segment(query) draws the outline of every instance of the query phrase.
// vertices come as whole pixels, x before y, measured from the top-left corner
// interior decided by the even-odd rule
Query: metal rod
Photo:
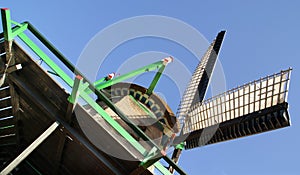
[[[6,175],[9,173],[19,164],[33,151],[49,136],[54,132],[59,125],[60,124],[56,121],[45,131],[31,144],[20,154],[8,165],[0,172],[0,175]]]

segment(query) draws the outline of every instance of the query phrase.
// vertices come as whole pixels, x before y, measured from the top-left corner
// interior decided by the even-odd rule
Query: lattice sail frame
[[[288,69],[276,74],[271,75],[249,83],[239,87],[235,88],[224,93],[211,98],[206,100],[202,102],[197,103],[190,108],[183,130],[183,134],[187,134],[197,130],[200,130],[212,126],[250,114],[276,105],[284,103],[287,101],[289,84],[291,69]]]
[[[186,116],[191,106],[198,102],[202,102],[206,93],[209,82],[214,69],[218,54],[222,44],[224,38],[225,32],[226,31],[222,31],[220,32],[219,32],[216,38],[211,44],[208,48],[206,52],[203,56],[200,62],[197,66],[187,87],[183,95],[177,111],[176,115],[178,118],[181,126],[183,126],[185,121]]]

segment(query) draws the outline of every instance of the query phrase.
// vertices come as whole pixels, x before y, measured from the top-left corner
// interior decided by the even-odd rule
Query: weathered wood
[[[13,117],[14,121],[14,124],[16,129],[15,131],[16,137],[16,141],[18,145],[20,142],[20,138],[19,131],[21,130],[19,124],[19,120],[20,116],[19,113],[20,113],[22,109],[20,108],[19,99],[20,98],[18,93],[15,89],[14,87],[10,87],[9,89],[9,93],[11,97],[11,102],[13,107],[11,111],[12,111],[12,115],[15,117]],[[14,85],[9,85],[12,86]]]
[[[0,119],[6,118],[10,116],[12,116],[12,109],[10,108],[6,108],[8,109],[1,110],[0,113]]]
[[[11,145],[15,145],[16,143],[16,138],[14,134],[10,134],[12,135],[2,136],[0,136],[0,148],[6,146]]]
[[[118,159],[103,152],[91,143],[84,135],[80,128],[75,126],[79,126],[76,120],[71,122],[71,124],[67,123],[65,118],[68,104],[67,98],[69,95],[33,60],[21,49],[17,45],[13,44],[13,51],[16,64],[22,64],[23,68],[8,75],[7,79],[13,90],[12,94],[12,99],[8,100],[13,106],[13,114],[17,116],[17,125],[20,138],[20,142],[17,147],[22,150],[28,146],[32,141],[54,121],[57,120],[61,123],[62,127],[53,132],[48,138],[27,157],[31,164],[38,169],[44,174],[63,174],[67,175],[88,174],[99,174],[112,175],[116,174],[127,175],[136,168],[139,163],[137,160],[135,162]],[[11,145],[16,143],[16,135],[4,138],[0,138],[0,148],[2,142],[6,146]],[[73,113],[70,117],[75,117]],[[0,110],[0,115],[3,113]]]
[[[54,79],[50,77],[48,73],[45,71],[34,61],[26,54],[24,52],[18,45],[14,44],[13,43],[13,47],[14,55],[16,59],[16,64],[22,64],[23,67],[24,68],[16,72],[12,73],[12,75],[17,75],[19,80],[23,82],[23,84],[25,84],[30,87],[34,87],[34,91],[39,92],[51,105],[49,106],[54,106],[54,110],[55,109],[60,112],[65,114],[67,106],[66,100],[68,96],[68,95],[58,84]],[[65,115],[60,115],[63,116]]]
[[[14,125],[10,125],[12,126],[9,126],[3,129],[0,129],[0,136],[12,134],[15,134],[16,129],[15,129]]]
[[[20,114],[23,116],[20,118],[28,120],[30,123],[24,123],[23,125],[25,137],[28,141],[39,129],[36,128],[36,126],[40,126],[52,120],[48,117],[45,116],[57,117],[57,115],[51,112],[53,107],[45,100],[32,90],[33,88],[28,87],[27,84],[24,84],[16,79],[11,78],[12,82],[14,82],[18,87],[21,92],[22,90],[22,96],[20,100],[20,106],[24,112]],[[48,154],[50,150],[56,151],[56,147],[50,146],[46,146],[40,148],[37,155],[33,153],[34,158],[31,162],[39,164],[38,160],[42,160],[46,163],[42,164],[36,166],[43,168],[46,172],[51,173],[53,169],[46,167],[54,167],[51,156],[53,153]],[[74,157],[71,161],[74,167],[74,159],[76,161],[82,157],[88,156],[88,157],[93,159],[93,161],[98,160],[99,156],[94,155],[96,152],[92,154],[88,154],[88,150],[89,152],[91,148],[90,146],[86,152],[82,152],[78,150],[74,150],[82,155],[76,158]],[[64,150],[64,156],[63,161],[65,158],[65,152],[71,155],[75,155],[73,153],[67,150]],[[57,144],[57,140],[49,143],[47,142],[48,145]],[[81,138],[81,142],[76,144],[84,144],[83,140]],[[72,171],[74,172],[70,174],[77,174],[77,171]],[[95,171],[96,172],[91,174],[99,173],[99,170]],[[60,167],[62,166],[65,167],[65,165],[61,164]],[[37,115],[39,114],[43,114],[43,116]],[[35,126],[35,127],[30,127],[30,125]],[[29,135],[25,133],[31,133]],[[84,168],[85,164],[82,164]],[[63,171],[60,168],[59,171]],[[66,128],[66,123],[64,125]],[[113,172],[109,174],[114,174]],[[107,162],[104,163],[107,164]]]
[[[0,109],[3,108],[5,108],[11,106],[11,99],[9,98],[5,99],[0,100]]]
[[[8,86],[4,87],[2,85],[0,92],[0,99],[2,99],[2,98],[10,96],[10,91]]]
[[[0,120],[0,128],[8,126],[16,124],[14,123],[14,119],[12,116],[11,118],[7,118],[7,119]]]
[[[59,123],[57,122],[55,122],[45,131],[31,144],[21,153],[11,162],[0,172],[0,174],[7,174],[9,173],[20,163],[33,151],[51,134],[52,134],[59,125]]]

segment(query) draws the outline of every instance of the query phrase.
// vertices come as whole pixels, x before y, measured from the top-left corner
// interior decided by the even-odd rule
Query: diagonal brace
[[[163,71],[164,71],[165,67],[166,66],[162,66],[158,71],[155,76],[149,87],[146,92],[147,95],[151,95],[161,76]]]
[[[31,144],[20,154],[8,165],[0,172],[0,175],[5,175],[12,171],[15,167],[19,164],[32,152],[49,136],[54,132],[59,125],[59,122],[56,121],[45,131]]]

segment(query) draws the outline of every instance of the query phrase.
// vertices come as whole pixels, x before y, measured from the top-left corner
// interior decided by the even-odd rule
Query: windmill
[[[218,95],[205,100],[204,99],[217,59],[225,35],[225,31],[221,31],[209,47],[196,68],[186,89],[183,95],[175,116],[172,111],[153,91],[153,87],[148,89],[135,84],[127,83],[118,83],[103,89],[119,108],[122,112],[127,111],[126,114],[135,125],[145,127],[142,131],[159,145],[164,146],[171,141],[175,148],[172,155],[172,161],[177,163],[181,154],[184,149],[192,149],[211,144],[243,137],[285,127],[290,125],[290,121],[287,109],[288,108],[287,97],[291,69],[285,70],[275,74],[248,83]],[[156,117],[149,119],[147,114],[139,113],[137,109],[130,111],[133,107],[130,100],[126,99],[127,95],[131,95],[137,101],[145,105]],[[162,136],[167,135],[164,128],[170,128],[172,133],[180,132],[173,139],[172,134],[168,134],[169,142],[162,142]],[[153,104],[163,103],[158,108],[166,111],[164,115],[158,115],[157,108],[150,104],[151,99]],[[134,135],[134,131],[131,131],[121,120],[117,119],[127,131]],[[172,58],[167,58],[163,61],[167,63],[172,62]],[[105,108],[105,102],[98,100],[100,105]],[[173,173],[174,169],[171,165],[168,170]],[[117,113],[109,112],[111,116],[117,116]],[[96,85],[97,89],[101,87]],[[125,91],[122,95],[121,91]]]
[[[221,31],[205,53],[193,74],[191,79],[184,93],[177,111],[177,116],[181,122],[181,133],[174,139],[174,144],[177,145],[172,155],[172,160],[177,163],[184,148],[187,149],[192,149],[211,144],[234,139],[264,132],[288,126],[290,125],[290,121],[287,109],[288,108],[287,97],[291,69],[285,70],[267,77],[259,79],[230,90],[211,98],[204,100],[205,95],[217,58],[226,31]],[[169,171],[173,172],[172,166]]]
[[[169,57],[122,75],[116,76],[110,74],[97,81],[92,83],[78,70],[29,22],[18,23],[11,20],[9,8],[1,9],[3,28],[0,45],[1,55],[0,62],[2,66],[0,70],[2,88],[0,88],[1,101],[0,106],[0,145],[2,149],[0,153],[0,174],[73,174],[119,174],[124,175],[153,174],[152,166],[165,175],[169,175],[175,171],[182,175],[187,174],[176,164],[184,148],[191,149],[206,145],[242,137],[285,127],[290,125],[287,98],[291,69],[254,81],[206,100],[204,99],[224,36],[226,31],[221,31],[209,47],[195,71],[184,93],[176,115],[164,100],[154,93],[154,89],[160,78],[165,68],[174,58]],[[156,70],[156,74],[148,87],[123,81],[140,74]],[[44,62],[48,67],[44,68],[30,55],[21,48],[13,38],[19,37],[18,42],[22,42]],[[165,148],[170,145],[175,147],[172,158],[166,157]],[[50,58],[38,45],[44,45],[56,58]],[[70,88],[71,92],[64,89],[63,85],[56,82],[54,78],[61,80]],[[31,38],[27,36],[29,32],[41,42],[37,45]],[[170,165],[166,168],[160,163],[162,158]],[[73,74],[66,73],[69,69]],[[64,64],[58,65],[58,60]],[[97,99],[92,98],[93,94]]]

